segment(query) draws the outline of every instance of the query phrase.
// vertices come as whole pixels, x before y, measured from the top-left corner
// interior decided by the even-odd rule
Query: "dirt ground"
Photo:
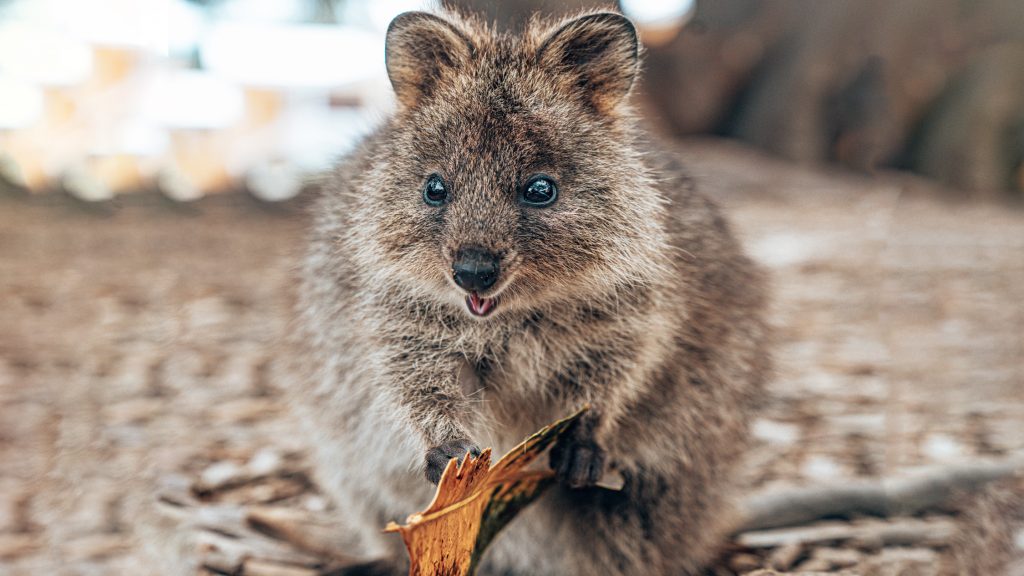
[[[224,511],[257,507],[330,516],[331,505],[307,475],[306,446],[280,402],[281,337],[289,325],[295,263],[304,225],[300,210],[266,207],[241,195],[221,196],[185,206],[142,194],[111,208],[87,207],[57,196],[29,201],[0,192],[0,574],[161,574],[173,569],[138,552],[166,547],[178,534],[140,529],[155,497],[150,481],[184,490],[197,502]],[[1024,210],[1018,207],[956,203],[918,179],[892,174],[870,177],[795,167],[723,142],[698,141],[679,144],[702,189],[725,205],[751,254],[773,270],[775,301],[772,316],[778,332],[778,372],[762,415],[753,423],[758,442],[748,465],[752,482],[761,489],[778,485],[832,485],[907,474],[917,467],[1007,460],[1024,456]],[[735,544],[718,573],[745,572],[759,567],[872,574],[933,574],[948,539],[941,514],[902,520],[926,524],[938,536],[889,545],[859,546],[829,537],[792,546]],[[203,571],[229,573],[249,555],[230,552],[233,535],[225,529],[194,550],[182,543],[180,555],[212,558]],[[318,556],[307,548],[288,568],[247,565],[244,574],[311,574]],[[285,558],[290,547],[265,534],[268,548]],[[865,526],[868,519],[839,524]]]

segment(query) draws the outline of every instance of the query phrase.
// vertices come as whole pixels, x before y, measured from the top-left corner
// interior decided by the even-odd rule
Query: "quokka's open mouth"
[[[485,317],[493,311],[497,304],[496,298],[486,298],[478,296],[475,292],[466,297],[466,301],[467,307],[471,314],[480,317]]]

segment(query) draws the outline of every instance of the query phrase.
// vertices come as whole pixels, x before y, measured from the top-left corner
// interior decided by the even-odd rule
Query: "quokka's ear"
[[[406,12],[394,18],[387,31],[385,52],[387,72],[399,102],[404,106],[414,106],[430,93],[442,75],[467,64],[471,58],[474,48],[468,37],[451,23],[438,16],[423,12]]]
[[[538,62],[562,75],[573,83],[572,88],[580,89],[598,111],[607,112],[627,96],[638,73],[639,61],[639,49],[637,32],[632,23],[622,15],[614,13],[595,13],[576,18],[565,23],[546,38],[537,52]]]

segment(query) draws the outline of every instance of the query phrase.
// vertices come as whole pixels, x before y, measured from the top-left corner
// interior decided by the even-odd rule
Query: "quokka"
[[[481,573],[535,575],[694,574],[709,561],[729,524],[732,478],[748,437],[748,421],[770,369],[764,274],[745,256],[716,205],[697,193],[686,174],[660,160],[631,111],[629,97],[641,66],[637,33],[630,21],[616,13],[587,13],[553,23],[537,19],[515,37],[463,15],[414,12],[397,16],[387,33],[386,62],[398,109],[333,171],[314,207],[314,223],[302,274],[301,337],[308,374],[294,389],[295,405],[314,442],[319,480],[337,502],[362,553],[378,560],[346,573],[402,574],[406,569],[401,541],[380,528],[427,505],[446,462],[489,445],[500,455],[534,430],[589,403],[592,409],[550,456],[559,484],[512,523],[487,554]],[[625,480],[619,492],[594,485],[611,471]]]

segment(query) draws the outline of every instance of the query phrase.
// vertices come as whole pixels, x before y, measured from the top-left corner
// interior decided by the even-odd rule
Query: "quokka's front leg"
[[[459,370],[463,361],[457,355],[440,351],[414,348],[410,350],[391,349],[386,362],[388,383],[392,388],[395,400],[408,423],[422,441],[424,450],[424,473],[428,481],[437,485],[448,462],[453,458],[461,462],[467,453],[477,456],[481,453],[480,447],[469,437],[469,424],[473,417],[467,398],[459,383]]]
[[[563,485],[573,489],[593,487],[603,480],[611,485],[618,484],[631,467],[634,459],[631,454],[622,452],[623,439],[616,437],[621,433],[619,419],[624,416],[623,407],[614,403],[623,401],[617,397],[602,399],[589,398],[579,403],[589,405],[590,409],[558,440],[549,453],[549,465]],[[606,477],[609,472],[615,470],[620,475]]]
[[[552,448],[549,454],[551,467],[559,481],[572,488],[582,488],[595,485],[605,473],[606,452],[597,440],[595,432],[600,422],[600,416],[592,406]]]
[[[619,468],[622,463],[608,452],[609,445],[613,444],[622,419],[627,417],[636,392],[641,387],[635,383],[639,378],[629,358],[605,355],[598,361],[592,360],[575,362],[574,366],[583,366],[587,368],[562,375],[559,379],[564,386],[567,377],[573,379],[570,388],[576,391],[571,397],[574,405],[589,405],[589,409],[557,443],[550,452],[550,465],[561,483],[571,488],[583,488],[596,485],[605,474],[610,464]]]

